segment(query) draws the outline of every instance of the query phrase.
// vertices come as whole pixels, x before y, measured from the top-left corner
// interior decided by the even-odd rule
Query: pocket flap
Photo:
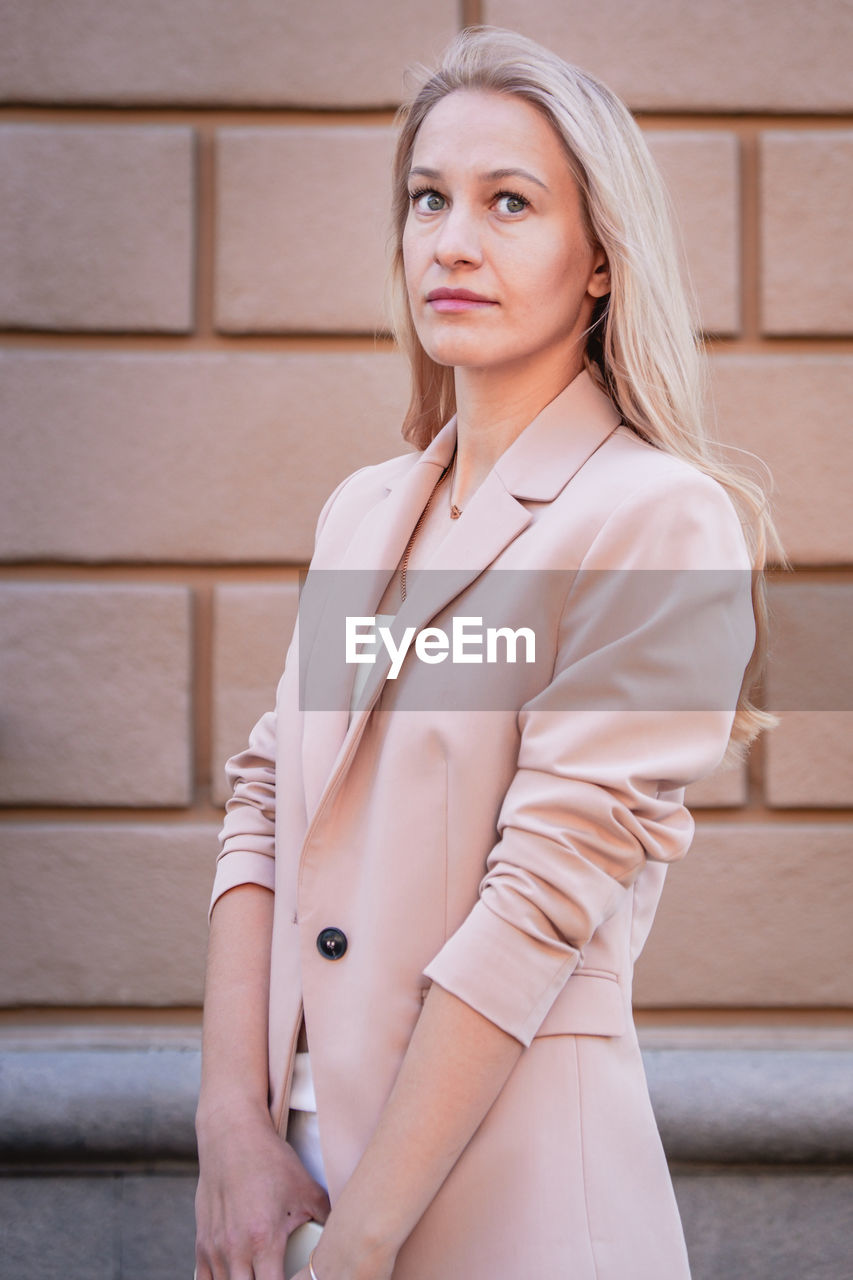
[[[627,1020],[625,999],[615,974],[580,970],[573,973],[552,1006],[536,1034],[537,1037],[564,1034],[578,1034],[616,1036],[624,1034]]]

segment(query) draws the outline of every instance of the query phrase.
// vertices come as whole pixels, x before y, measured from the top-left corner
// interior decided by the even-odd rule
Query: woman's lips
[[[488,308],[497,305],[494,301],[483,296],[467,290],[442,288],[431,291],[427,296],[426,301],[435,311],[442,313],[462,312]]]

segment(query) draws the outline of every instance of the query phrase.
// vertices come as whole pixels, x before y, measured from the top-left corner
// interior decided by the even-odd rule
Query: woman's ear
[[[588,286],[588,291],[590,295],[597,298],[605,296],[609,293],[611,288],[609,263],[603,249],[599,247],[595,251],[593,271]]]

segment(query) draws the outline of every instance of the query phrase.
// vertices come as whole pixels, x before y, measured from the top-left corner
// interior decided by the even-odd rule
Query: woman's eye
[[[444,197],[434,190],[422,190],[409,194],[414,208],[419,212],[426,213],[433,213],[441,211],[444,207],[445,203]]]
[[[516,214],[523,212],[529,205],[529,201],[522,194],[507,192],[503,192],[498,194],[496,201],[498,208],[501,213]]]

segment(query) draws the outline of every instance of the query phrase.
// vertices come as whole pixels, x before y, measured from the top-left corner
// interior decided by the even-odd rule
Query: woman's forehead
[[[537,166],[565,168],[566,164],[565,151],[554,128],[537,108],[520,96],[484,90],[457,90],[441,99],[427,114],[415,138],[411,166],[437,170],[452,164],[489,173],[498,169],[526,169],[536,174]]]

